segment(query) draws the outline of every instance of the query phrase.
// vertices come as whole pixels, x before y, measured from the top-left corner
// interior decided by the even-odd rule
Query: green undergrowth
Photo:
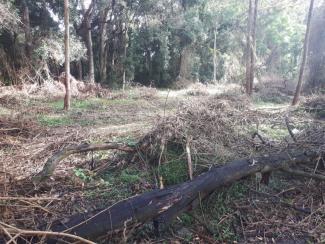
[[[232,186],[223,188],[224,189],[213,194],[205,201],[201,202],[194,212],[195,216],[200,216],[201,221],[205,222],[209,228],[209,230],[213,232],[215,241],[225,241],[230,243],[239,240],[240,238],[236,233],[234,227],[234,223],[239,218],[236,215],[234,202],[246,197],[248,190],[249,189],[240,182],[235,182]],[[195,220],[190,219],[191,223]]]
[[[268,124],[262,124],[259,129],[267,138],[275,140],[281,140],[285,137],[289,135],[288,132],[287,128],[283,127],[267,125]]]
[[[86,99],[82,100],[72,99],[71,102],[71,109],[80,109],[84,110],[93,109],[100,109],[105,106],[106,106],[107,102],[107,100],[98,98],[92,98],[90,99]],[[51,107],[56,110],[62,110],[64,106],[64,102],[63,99],[59,99],[61,100],[52,101],[48,103],[50,107]]]
[[[128,168],[106,171],[101,177],[106,183],[112,186],[111,191],[107,191],[105,198],[107,197],[119,200],[130,196],[134,194],[133,188],[138,185],[144,182],[150,181],[151,177],[149,172],[132,165],[127,167]]]
[[[135,100],[127,98],[115,99],[109,100],[111,99],[97,98],[90,98],[88,99],[82,99],[84,100],[78,99],[72,99],[71,102],[71,109],[84,110],[93,110],[93,109],[97,110],[101,110],[105,109],[111,105],[116,105],[131,104],[136,102]],[[61,110],[63,109],[64,103],[63,99],[59,99],[61,100],[57,100],[48,102],[48,105],[52,108],[56,110]]]
[[[166,151],[163,156],[164,161],[162,162],[161,166],[157,168],[159,175],[162,176],[165,187],[166,186],[178,184],[188,180],[188,172],[187,163],[184,157],[184,151],[181,145],[175,144],[170,144],[172,145],[168,145]]]
[[[287,107],[290,103],[286,101],[280,101],[266,100],[257,99],[253,99],[253,104],[254,104],[256,108],[262,109],[267,108],[277,109]]]
[[[41,122],[39,123],[45,126],[51,127],[68,126],[73,124],[73,120],[69,117],[64,114],[60,115],[43,115],[38,117],[38,121]]]

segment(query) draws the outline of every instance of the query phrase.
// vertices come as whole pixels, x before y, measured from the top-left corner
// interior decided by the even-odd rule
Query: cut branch
[[[3,231],[10,237],[10,240],[6,243],[16,242],[17,239],[21,236],[46,236],[51,237],[56,236],[54,237],[68,238],[73,239],[82,243],[92,244],[96,244],[93,242],[85,239],[81,237],[70,234],[47,231],[37,231],[23,230],[10,225],[4,223],[0,221],[0,226]]]
[[[139,195],[130,198],[119,202],[101,211],[94,213],[80,214],[72,216],[65,223],[57,222],[51,227],[52,231],[58,232],[62,231],[74,234],[88,239],[93,240],[101,236],[106,236],[110,233],[120,232],[140,226],[145,223],[153,220],[156,227],[163,223],[167,224],[178,215],[183,212],[192,209],[196,202],[206,197],[218,188],[258,172],[264,173],[283,169],[295,165],[295,164],[313,160],[317,156],[314,154],[301,153],[293,152],[280,153],[257,158],[236,160],[223,166],[218,166],[192,180],[169,188],[159,189]]]
[[[321,181],[325,181],[325,176],[318,174],[310,173],[298,170],[290,169],[291,168],[286,168],[282,170],[293,175],[309,178]]]
[[[32,181],[36,183],[39,182],[43,181],[51,177],[55,169],[59,162],[71,155],[73,154],[97,151],[114,150],[118,150],[126,152],[134,152],[136,148],[128,145],[117,143],[104,143],[106,144],[92,145],[87,144],[74,147],[66,148],[55,153],[52,157],[48,159],[43,168],[42,171],[32,178]]]
[[[290,127],[289,117],[287,116],[285,116],[285,121],[287,129],[290,135],[294,142],[298,142],[297,141],[293,132]]]

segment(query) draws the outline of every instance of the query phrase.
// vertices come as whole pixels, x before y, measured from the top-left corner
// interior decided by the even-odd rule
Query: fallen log
[[[106,143],[102,144],[99,144],[95,145],[85,144],[74,147],[71,147],[65,148],[57,152],[51,157],[48,159],[43,168],[39,173],[32,178],[33,183],[38,183],[44,181],[52,176],[53,173],[55,169],[59,162],[71,155],[73,154],[89,152],[109,150],[118,150],[130,153],[135,151],[135,147],[130,146],[125,144],[117,143]]]
[[[70,217],[68,221],[62,222],[58,221],[52,225],[51,230],[57,232],[61,232],[68,233],[92,240],[95,240],[102,236],[108,236],[113,233],[120,232],[125,234],[126,230],[137,227],[149,221],[154,221],[154,226],[158,227],[160,223],[167,224],[175,217],[184,211],[191,210],[195,203],[209,195],[218,188],[258,172],[264,173],[287,168],[296,164],[306,162],[313,160],[316,155],[314,154],[291,152],[293,153],[286,152],[278,154],[268,155],[256,158],[237,160],[221,166],[215,166],[209,171],[199,176],[193,180],[165,189],[159,189],[126,199],[115,204],[103,210],[88,214],[78,214]]]

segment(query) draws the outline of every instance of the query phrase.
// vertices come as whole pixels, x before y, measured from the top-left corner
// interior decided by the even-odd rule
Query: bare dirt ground
[[[40,189],[30,190],[30,187],[18,184],[19,180],[28,178],[41,170],[46,160],[56,151],[63,147],[88,143],[116,142],[135,143],[150,131],[161,117],[173,116],[181,103],[195,103],[205,97],[223,93],[222,89],[215,88],[210,90],[178,91],[147,91],[143,93],[128,91],[124,94],[116,94],[112,97],[73,99],[71,111],[63,112],[63,99],[54,99],[4,96],[0,98],[0,178],[2,182],[0,198],[0,219],[5,222],[26,229],[38,229],[41,224],[48,224],[55,219],[67,217],[74,213],[86,212],[105,207],[121,199],[153,189],[158,185],[153,176],[154,169],[146,163],[130,164],[127,159],[116,152],[104,152],[70,156],[61,162],[51,180]],[[241,181],[211,196],[192,213],[181,215],[166,232],[165,236],[157,239],[152,233],[150,226],[146,226],[140,231],[129,237],[132,240],[143,242],[208,243],[242,242],[259,243],[304,243],[325,241],[325,184],[311,180],[301,180],[278,173],[272,179],[269,186],[260,185],[258,176]],[[289,108],[289,103],[278,104],[261,102],[257,102],[251,106],[256,110],[274,118],[275,124],[259,124],[262,134],[273,140],[278,140],[289,136],[285,124],[280,122]],[[187,171],[182,158],[170,152],[171,163],[163,169],[168,181],[175,184],[187,179]],[[303,128],[303,123],[323,120],[304,113],[295,116],[298,130]],[[32,197],[37,199],[33,201],[27,199]]]

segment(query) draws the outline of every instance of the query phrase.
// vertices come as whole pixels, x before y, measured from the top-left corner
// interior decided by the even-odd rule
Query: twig
[[[8,131],[21,130],[20,128],[0,128],[1,133],[3,131]]]
[[[164,106],[164,117],[163,115],[164,119],[166,114],[165,113],[166,113],[167,101],[170,93],[170,89],[169,88],[165,101]]]
[[[49,198],[51,197],[46,198],[42,198],[32,197],[31,198],[25,197],[0,197],[0,202],[1,200],[4,201],[53,201],[53,200],[57,201],[61,201],[63,199],[57,198]]]
[[[303,171],[290,169],[291,168],[286,168],[281,170],[291,174],[304,177],[309,178],[315,179],[316,180],[325,181],[325,176],[319,174],[315,174],[309,173]]]
[[[190,179],[191,180],[193,180],[193,166],[191,157],[190,142],[192,140],[188,139],[187,138],[186,145],[187,160],[188,164],[188,171]]]
[[[285,121],[287,129],[290,135],[294,142],[297,142],[297,138],[296,140],[295,136],[290,127],[290,124],[288,115],[285,116]]]
[[[214,232],[204,221],[194,214],[188,212],[187,214],[190,216],[205,228],[209,233],[209,234],[213,235],[215,234]]]
[[[50,215],[55,215],[54,213],[39,205],[34,203],[28,202],[30,201],[20,200],[22,202],[31,206],[31,207],[38,208],[42,210],[47,213],[52,214]]]
[[[258,137],[263,144],[267,144],[267,143],[263,138],[258,132],[256,132],[252,135],[252,139],[255,139],[255,137]]]
[[[66,148],[62,150],[55,153],[52,157],[48,159],[43,168],[42,171],[32,178],[32,181],[37,183],[45,180],[49,178],[53,173],[58,163],[69,156],[73,154],[88,152],[93,151],[115,150],[118,150],[126,152],[134,152],[136,147],[132,146],[118,143],[105,143],[107,144],[89,145],[89,144],[77,146],[77,147]]]
[[[1,221],[0,220],[0,225],[2,225],[2,227],[6,227],[8,232],[10,232],[14,234],[17,234],[12,238],[18,238],[20,235],[25,236],[44,236],[63,237],[74,239],[82,242],[83,243],[92,244],[96,244],[93,242],[88,240],[81,237],[70,234],[57,232],[45,231],[33,231],[20,229],[10,225],[6,224]],[[15,240],[13,239],[10,242]]]
[[[278,203],[286,207],[288,207],[300,212],[307,213],[305,214],[309,214],[312,212],[308,209],[296,207],[294,204],[290,204],[288,203],[283,201],[280,197],[276,195],[272,195],[268,193],[264,192],[257,191],[253,189],[248,186],[249,190],[255,193],[263,196],[269,198],[271,198],[274,203]]]
[[[309,215],[302,220],[301,219],[300,224],[302,224],[303,223],[313,215],[321,210],[325,208],[325,204],[324,204],[321,206]]]

